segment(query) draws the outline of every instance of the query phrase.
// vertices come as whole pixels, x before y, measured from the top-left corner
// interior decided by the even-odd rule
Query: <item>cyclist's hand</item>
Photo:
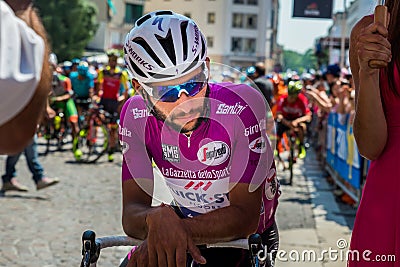
[[[136,249],[132,254],[130,259],[127,265],[127,267],[135,267],[148,266],[149,260],[148,255],[148,251],[147,240],[144,240],[142,244],[138,247]]]
[[[146,220],[148,227],[148,234],[147,241],[149,260],[149,266],[152,267],[160,266],[177,267],[186,267],[186,253],[189,252],[195,261],[199,263],[205,264],[206,262],[205,258],[201,256],[200,250],[196,246],[192,239],[189,231],[185,227],[182,221],[170,207],[165,206],[155,209],[153,213],[148,214]]]
[[[356,49],[358,56],[359,66],[360,64],[360,70],[365,70],[369,72],[378,72],[380,69],[371,69],[369,65],[369,60],[381,60],[387,63],[391,61],[392,56],[391,51],[391,45],[387,38],[388,34],[388,31],[385,26],[379,23],[373,23],[362,29],[358,37],[356,44]]]
[[[297,120],[293,120],[291,123],[291,127],[289,128],[297,128],[298,127],[298,123]]]

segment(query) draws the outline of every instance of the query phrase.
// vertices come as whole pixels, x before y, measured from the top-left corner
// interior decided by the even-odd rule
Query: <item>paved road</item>
[[[15,193],[8,192],[0,196],[0,266],[79,266],[81,249],[81,233],[87,229],[94,229],[99,236],[119,234],[123,234],[121,223],[121,186],[120,175],[121,159],[119,154],[114,163],[106,163],[106,157],[101,158],[98,164],[93,165],[75,164],[71,152],[54,152],[45,157],[39,157],[48,177],[57,177],[62,181],[58,185],[37,192],[27,168],[24,157],[20,158],[17,166],[18,174],[18,180],[30,188],[29,193]],[[292,188],[283,185],[284,192],[277,215],[279,227],[282,231],[293,229],[310,229],[315,228],[310,197],[310,193],[305,186],[298,185]],[[127,247],[103,250],[101,257],[101,266],[116,266],[127,251]],[[0,172],[4,173],[5,156],[0,156]],[[161,198],[168,198],[168,195],[161,193]]]

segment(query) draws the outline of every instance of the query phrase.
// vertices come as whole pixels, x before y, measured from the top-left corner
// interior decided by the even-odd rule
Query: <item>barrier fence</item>
[[[349,195],[352,199],[358,203],[361,195],[362,188],[366,175],[369,164],[369,161],[360,156],[354,137],[352,124],[350,120],[350,114],[339,114],[331,112],[329,115],[327,124],[326,147],[326,169],[339,187]]]

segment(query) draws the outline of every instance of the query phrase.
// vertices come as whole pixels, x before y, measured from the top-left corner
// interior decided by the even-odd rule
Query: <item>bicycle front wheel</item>
[[[100,125],[98,126],[88,127],[80,131],[78,136],[76,140],[74,140],[74,147],[76,147],[74,153],[76,160],[85,163],[95,163],[101,156],[105,154],[108,149],[109,141],[109,134],[108,130],[105,125]]]

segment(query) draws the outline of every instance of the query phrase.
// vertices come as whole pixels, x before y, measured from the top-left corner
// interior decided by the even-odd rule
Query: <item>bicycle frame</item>
[[[120,246],[138,246],[144,241],[126,236],[109,236],[97,238],[95,232],[88,230],[82,234],[82,256],[81,267],[97,267],[97,262],[100,256],[100,251],[105,248]],[[271,266],[270,261],[272,255],[265,255],[264,247],[262,244],[261,236],[257,234],[253,234],[247,239],[240,239],[232,241],[209,244],[204,245],[208,248],[236,248],[249,250],[251,255],[251,263],[253,267],[259,267],[264,266],[268,267]]]

